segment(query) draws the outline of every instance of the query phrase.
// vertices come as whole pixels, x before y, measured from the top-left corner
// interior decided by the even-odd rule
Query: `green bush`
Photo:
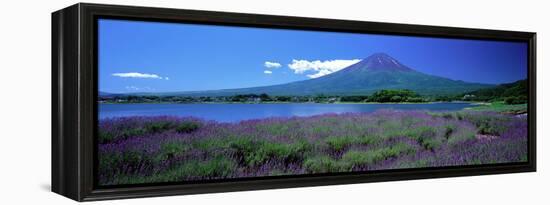
[[[116,134],[114,133],[101,131],[101,129],[98,133],[98,139],[99,143],[110,143],[117,140],[123,140],[127,139],[131,137],[140,136],[146,134],[145,130],[141,128],[130,128],[128,129],[122,130],[121,132]]]
[[[476,139],[475,138],[475,132],[466,130],[461,130],[461,132],[455,134],[450,137],[449,138],[447,142],[448,145],[454,146],[463,142]]]
[[[128,175],[135,174],[141,167],[153,164],[152,156],[146,154],[146,153],[136,150],[130,150],[123,152],[117,152],[106,154],[100,154],[101,161],[100,159],[98,167],[101,173],[107,173],[111,175],[116,175],[121,174]]]
[[[416,102],[414,103],[419,102],[425,102],[423,101],[425,100],[420,97],[408,97],[406,101],[409,102]]]
[[[182,133],[189,133],[194,131],[198,129],[199,129],[200,125],[198,122],[188,121],[184,122],[183,122],[178,125],[177,124],[176,130],[177,132]]]
[[[304,153],[311,149],[311,145],[304,141],[302,141],[290,144],[269,142],[263,141],[265,142],[258,143],[253,152],[250,152],[245,155],[245,160],[249,166],[257,166],[271,159],[276,159],[284,161],[297,161],[301,160]]]
[[[311,150],[313,146],[306,141],[302,140],[290,144],[265,141],[265,140],[256,141],[249,138],[238,138],[231,141],[229,147],[235,149],[237,153],[243,157],[244,163],[248,166],[258,166],[272,159],[280,160],[287,162],[294,161],[298,161],[302,160],[305,153]]]
[[[99,143],[108,143],[114,140],[115,139],[115,135],[111,134],[113,133],[107,132],[106,132],[99,130],[98,133],[98,139]]]
[[[364,152],[360,151],[350,151],[346,153],[342,156],[342,161],[348,163],[350,168],[355,166],[369,164],[385,159],[384,152],[384,150],[380,149],[381,150],[368,151]]]
[[[442,141],[438,139],[430,138],[432,139],[423,139],[420,143],[424,149],[432,151],[437,150],[435,149],[439,148],[442,143]]]
[[[375,142],[378,138],[370,136],[331,136],[333,137],[329,137],[325,138],[325,143],[333,150],[337,151],[341,151],[350,146],[355,144],[360,145],[365,145],[370,144]]]
[[[138,136],[146,134],[146,131],[144,129],[140,128],[132,128],[134,129],[129,129],[124,131],[121,136],[124,139],[126,139],[130,137]]]
[[[336,172],[341,171],[341,167],[339,163],[335,160],[327,156],[321,156],[319,157],[309,158],[304,161],[303,165],[309,173],[317,173]]]
[[[420,97],[418,94],[413,91],[405,89],[406,90],[380,90],[374,93],[370,96],[369,95],[368,101],[373,102],[399,102],[408,101],[408,98],[409,99],[413,100],[410,102],[417,101]]]
[[[190,148],[185,144],[180,142],[166,142],[168,143],[161,144],[160,154],[158,155],[156,159],[159,160],[167,160],[182,154]]]
[[[229,146],[230,147],[236,149],[238,152],[245,153],[253,152],[254,151],[256,142],[251,138],[245,137],[239,137],[230,141]]]
[[[506,104],[522,104],[527,103],[527,97],[523,96],[511,96],[513,97],[508,97],[504,100]]]
[[[432,150],[432,151],[440,146],[442,142],[440,141],[443,139],[438,139],[437,136],[437,131],[436,127],[422,126],[415,129],[411,130],[406,133],[407,136],[415,140],[422,146],[426,149],[428,150]]]
[[[220,148],[228,148],[233,144],[229,143],[228,144],[228,139],[210,138],[211,139],[206,138],[208,139],[198,139],[191,142],[191,146],[196,149],[206,151],[213,149]]]
[[[397,144],[390,147],[373,150],[363,151],[350,151],[346,153],[342,156],[342,161],[340,165],[343,169],[349,170],[356,166],[372,164],[385,160],[390,158],[397,157],[402,154],[408,154],[414,152],[414,149],[409,145],[402,143]]]
[[[351,137],[347,137],[341,136],[343,137],[328,137],[325,139],[325,143],[333,150],[337,151],[341,151],[342,150],[348,146],[354,143],[355,139]]]
[[[449,124],[444,127],[445,129],[444,137],[448,140],[449,138],[457,128],[456,129],[456,125],[450,124]]]
[[[221,156],[219,156],[207,161],[201,161],[193,160],[174,167],[166,171],[145,176],[141,175],[120,175],[114,178],[113,184],[133,184],[157,182],[171,182],[184,180],[190,178],[222,178],[231,176],[237,168],[237,164],[229,158]]]
[[[158,133],[172,128],[173,124],[174,123],[169,122],[161,121],[160,122],[156,122],[148,123],[149,124],[145,125],[145,129],[150,133]]]

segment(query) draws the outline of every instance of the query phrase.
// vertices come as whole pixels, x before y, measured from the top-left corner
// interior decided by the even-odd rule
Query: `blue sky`
[[[409,67],[421,72],[463,81],[495,84],[511,82],[527,77],[527,43],[397,36],[308,31],[183,24],[99,19],[99,91],[115,93],[187,91],[238,88],[278,84],[314,78],[334,72],[378,52],[386,53]]]

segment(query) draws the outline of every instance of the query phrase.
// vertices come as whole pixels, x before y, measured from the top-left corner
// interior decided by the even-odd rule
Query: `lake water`
[[[99,119],[114,117],[129,116],[149,116],[160,115],[183,116],[192,116],[208,120],[214,120],[222,122],[237,122],[243,120],[273,117],[308,116],[330,113],[363,112],[373,112],[380,109],[413,110],[446,111],[454,111],[476,106],[470,103],[440,103],[418,104],[325,104],[303,103],[284,103],[279,104],[99,104]]]

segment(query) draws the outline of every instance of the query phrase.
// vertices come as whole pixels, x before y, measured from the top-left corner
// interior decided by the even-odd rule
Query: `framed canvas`
[[[535,33],[311,18],[80,3],[52,13],[52,191],[79,201],[295,187],[526,172],[536,171]]]

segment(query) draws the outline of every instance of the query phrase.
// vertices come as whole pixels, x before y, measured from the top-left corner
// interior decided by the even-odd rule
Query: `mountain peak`
[[[382,52],[377,52],[379,53],[374,53],[370,56],[368,57],[373,57],[388,58],[393,59],[392,57],[387,54]]]
[[[236,89],[219,90],[199,92],[192,92],[186,93],[186,95],[203,96],[226,96],[240,94],[258,94],[265,93],[269,95],[290,96],[312,96],[321,94],[326,95],[337,95],[341,96],[350,95],[369,95],[377,91],[385,89],[408,89],[416,92],[422,95],[454,95],[494,86],[489,84],[469,83],[465,82],[423,73],[409,68],[387,54],[383,53],[376,53],[354,64],[335,72],[316,78],[276,85]]]
[[[370,56],[364,59],[358,63],[353,66],[353,70],[358,69],[362,70],[379,71],[384,71],[382,70],[391,71],[412,71],[414,70],[402,64],[397,60],[385,53],[375,53]]]

